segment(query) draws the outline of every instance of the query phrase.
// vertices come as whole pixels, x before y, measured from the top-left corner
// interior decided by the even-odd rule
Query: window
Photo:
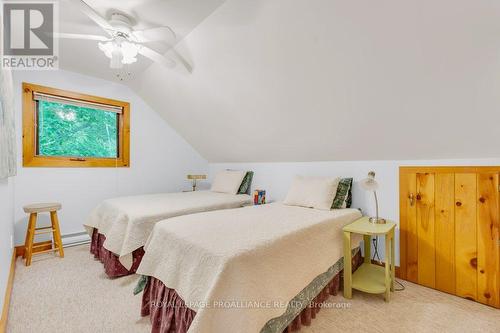
[[[27,167],[129,167],[129,103],[29,84],[23,82],[23,165]]]

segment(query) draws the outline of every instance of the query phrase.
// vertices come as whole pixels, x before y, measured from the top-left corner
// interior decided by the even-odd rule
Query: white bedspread
[[[285,313],[287,303],[316,277],[324,272],[343,256],[342,227],[362,216],[358,210],[348,209],[326,211],[284,205],[280,203],[183,216],[157,223],[145,247],[145,253],[137,273],[157,277],[168,287],[176,290],[190,308],[198,312],[188,332],[259,332],[266,322]],[[359,243],[359,239],[352,239],[356,247]]]
[[[93,210],[84,226],[90,234],[93,228],[97,228],[101,234],[105,235],[106,239],[103,245],[106,249],[120,256],[120,260],[126,268],[130,268],[131,264],[130,253],[144,245],[154,226],[158,221],[177,216],[207,211],[240,207],[252,203],[251,196],[244,194],[236,195],[206,191],[197,191],[195,192],[188,192],[166,193],[116,198],[106,200]]]

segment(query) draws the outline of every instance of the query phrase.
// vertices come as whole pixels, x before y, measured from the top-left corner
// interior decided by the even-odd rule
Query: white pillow
[[[218,173],[215,178],[213,182],[211,187],[211,191],[216,192],[226,193],[233,194],[237,194],[240,186],[246,173],[246,171],[225,170]]]
[[[330,210],[337,191],[338,183],[339,185],[340,178],[314,177],[306,177],[296,176],[292,183],[284,202],[285,205],[299,206],[324,210]]]

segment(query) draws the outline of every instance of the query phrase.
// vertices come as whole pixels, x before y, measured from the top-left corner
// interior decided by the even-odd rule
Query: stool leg
[[[37,219],[33,216],[36,214],[32,213],[31,213],[29,217],[29,221],[27,227],[25,239],[24,246],[24,252],[22,258],[25,259],[27,255],[28,251],[28,244],[30,232],[31,226],[34,219]]]
[[[35,232],[37,217],[37,213],[31,213],[30,216],[28,231],[27,238],[27,243],[25,253],[25,259],[26,257],[25,265],[30,267],[31,263],[32,256],[33,250],[33,244]]]
[[[50,211],[52,225],[54,242],[56,243],[56,248],[58,248],[60,257],[63,258],[64,256],[64,251],[63,249],[61,237],[59,225],[57,214],[57,211],[52,211],[51,213]]]

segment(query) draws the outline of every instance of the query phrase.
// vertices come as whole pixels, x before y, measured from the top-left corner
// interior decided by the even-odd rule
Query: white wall
[[[337,176],[354,178],[353,195],[353,207],[362,209],[366,215],[374,215],[375,209],[373,194],[363,191],[358,182],[366,177],[368,172],[372,170],[376,172],[376,178],[380,185],[378,193],[380,216],[399,222],[399,173],[398,168],[402,166],[421,165],[500,165],[500,158],[497,159],[454,160],[400,161],[360,161],[338,162],[262,163],[220,163],[210,164],[209,178],[211,179],[219,170],[230,169],[251,170],[255,172],[252,189],[265,189],[267,200],[278,201],[283,200],[295,175],[316,176]],[[399,262],[399,230],[396,237],[397,264]]]
[[[189,188],[189,184],[185,179],[186,174],[192,172],[207,173],[208,163],[155,112],[140,98],[128,88],[119,84],[74,73],[60,70],[56,72],[52,71],[37,71],[15,72],[14,77],[14,88],[16,100],[16,122],[18,137],[18,151],[22,153],[21,130],[22,126],[21,107],[21,85],[22,81],[131,102],[131,168],[22,168],[22,155],[18,155],[18,175],[14,178],[15,192],[14,207],[16,244],[23,243],[28,218],[21,208],[28,203],[54,201],[61,202],[63,207],[60,213],[60,222],[63,235],[83,232],[82,225],[91,209],[104,199],[112,197],[145,193],[176,191]],[[48,222],[48,216],[43,216],[40,223]]]
[[[0,179],[0,312],[3,307],[4,298],[6,285],[9,273],[10,265],[12,256],[11,237],[14,233],[13,226],[14,217],[13,210],[13,178],[7,179]]]
[[[9,178],[5,179],[0,179],[0,311],[3,307],[5,291],[8,278],[13,249],[12,242],[14,232],[13,222],[14,224],[13,203],[13,188],[13,178]],[[13,91],[6,86],[12,84],[12,73],[8,70],[0,70],[0,91],[5,93],[8,96],[1,96],[6,98],[13,97],[8,93]],[[7,101],[2,101],[4,108],[11,104]],[[1,16],[0,18],[0,25],[1,23]]]

